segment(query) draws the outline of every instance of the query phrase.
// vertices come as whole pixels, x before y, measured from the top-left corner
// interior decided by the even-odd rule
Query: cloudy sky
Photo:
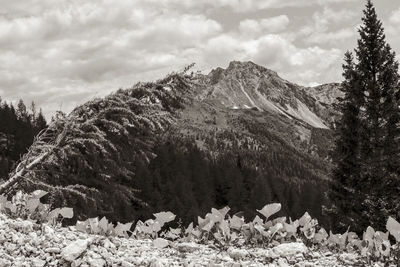
[[[68,112],[76,105],[94,97],[102,96],[119,88],[126,88],[141,80],[154,80],[174,70],[178,70],[193,62],[197,62],[197,68],[205,72],[218,66],[226,67],[231,60],[252,61],[276,71],[284,78],[302,85],[313,85],[341,80],[341,65],[344,51],[354,48],[358,37],[357,30],[365,1],[361,0],[17,0],[2,0],[0,7],[0,95],[3,100],[15,101],[21,97],[26,102],[35,101],[49,116],[59,109]],[[384,24],[388,42],[400,54],[400,0],[375,0],[377,11]]]

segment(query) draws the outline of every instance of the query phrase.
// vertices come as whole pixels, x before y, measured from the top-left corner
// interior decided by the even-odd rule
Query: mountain
[[[186,224],[213,207],[222,207],[228,205],[236,212],[242,211],[245,217],[254,216],[254,211],[266,203],[275,202],[282,203],[281,215],[297,217],[308,211],[325,225],[329,224],[322,215],[322,205],[328,203],[324,193],[329,185],[330,164],[328,154],[332,138],[331,128],[337,114],[334,108],[335,96],[340,95],[338,83],[316,87],[303,87],[289,82],[279,77],[277,73],[250,62],[233,61],[226,69],[218,68],[205,75],[199,74],[175,73],[153,83],[139,83],[130,89],[120,90],[102,99],[96,99],[78,107],[67,116],[60,115],[37,140],[22,160],[22,166],[29,166],[14,187],[14,191],[21,188],[30,191],[41,188],[51,192],[47,200],[55,206],[73,206],[78,219],[103,215],[115,221],[129,221],[146,218],[156,211],[170,210],[177,214]],[[17,170],[12,175],[19,176]]]
[[[319,105],[311,95],[307,93],[306,88],[301,87],[280,78],[276,72],[267,69],[250,62],[244,63],[235,61],[230,63],[226,70],[219,68],[214,70],[208,75],[210,87],[206,90],[204,98],[214,99],[226,107],[234,109],[245,108],[253,108],[260,110],[278,113],[290,118],[306,123],[311,126],[318,128],[328,128],[329,122],[318,116],[326,107]]]
[[[193,98],[191,104],[186,106],[182,117],[187,119],[187,124],[192,127],[202,121],[207,122],[199,126],[196,132],[207,129],[207,123],[212,120],[215,124],[210,127],[221,130],[229,129],[235,132],[242,132],[237,124],[248,118],[246,125],[258,123],[260,128],[264,124],[274,124],[263,132],[272,132],[277,136],[284,139],[286,143],[302,151],[321,151],[323,157],[327,156],[326,145],[314,145],[322,140],[331,139],[330,134],[335,120],[339,114],[334,107],[337,97],[341,96],[338,83],[322,85],[315,87],[303,87],[282,79],[277,73],[251,62],[244,62],[232,61],[226,69],[218,68],[211,71],[208,75],[201,77],[201,88]],[[186,127],[179,124],[182,129]],[[245,134],[250,129],[245,129]]]

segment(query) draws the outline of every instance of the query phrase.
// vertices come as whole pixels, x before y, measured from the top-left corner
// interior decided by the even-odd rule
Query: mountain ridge
[[[216,100],[226,107],[234,109],[243,108],[253,108],[266,111],[273,111],[284,115],[290,118],[293,117],[305,122],[311,126],[318,128],[330,128],[333,122],[330,116],[335,115],[332,106],[334,102],[332,95],[328,90],[335,91],[334,96],[340,96],[340,92],[337,84],[322,85],[318,87],[303,87],[283,79],[276,72],[263,67],[250,61],[246,62],[232,61],[226,69],[218,68],[211,71],[206,77],[209,88],[201,97],[202,101],[206,98]]]
[[[304,88],[281,79],[277,74],[253,63],[234,62],[226,70],[222,68],[207,75],[190,75],[186,73],[175,73],[153,83],[139,83],[130,89],[120,90],[104,98],[96,99],[76,108],[70,115],[56,119],[35,143],[24,157],[21,166],[26,166],[44,153],[50,154],[46,159],[27,171],[23,179],[11,192],[21,188],[30,191],[37,189],[51,191],[47,200],[55,206],[73,206],[79,220],[92,216],[106,216],[113,220],[123,222],[145,217],[157,211],[172,210],[188,223],[211,206],[221,207],[229,205],[233,210],[243,208],[246,216],[251,217],[259,205],[272,202],[282,202],[282,215],[297,217],[307,211],[323,222],[322,205],[326,201],[324,194],[329,182],[330,163],[328,157],[329,147],[332,141],[331,130],[326,126],[318,129],[302,117],[301,106],[319,120],[326,121],[314,112],[317,99],[305,93]],[[258,106],[252,108],[249,98]],[[231,104],[241,104],[236,110]],[[324,110],[332,108],[328,104]]]

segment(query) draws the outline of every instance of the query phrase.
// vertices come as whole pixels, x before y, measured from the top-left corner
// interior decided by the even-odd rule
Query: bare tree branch
[[[19,167],[22,163],[19,164],[17,168],[18,172],[17,170],[14,175],[13,175],[6,181],[2,184],[0,186],[0,194],[2,194],[5,192],[15,184],[21,179],[22,179],[25,174],[43,160],[45,160],[50,154],[49,152],[45,152],[45,153],[41,155],[24,167],[21,168]]]

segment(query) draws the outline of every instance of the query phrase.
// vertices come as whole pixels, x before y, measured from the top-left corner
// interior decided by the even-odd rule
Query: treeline
[[[22,155],[26,153],[34,138],[40,131],[46,127],[47,123],[41,109],[37,110],[35,103],[32,102],[28,109],[21,99],[15,108],[13,104],[0,100],[0,179],[6,179],[9,172],[13,167],[16,161],[18,161]]]
[[[283,153],[256,152],[260,168],[254,168],[247,165],[248,155],[243,155],[239,151],[223,153],[218,158],[212,158],[209,153],[203,152],[198,148],[193,140],[179,141],[174,139],[155,145],[154,152],[157,156],[147,164],[138,161],[134,187],[142,190],[138,194],[139,198],[145,200],[149,206],[137,208],[138,219],[145,219],[150,217],[156,212],[169,210],[177,214],[184,224],[197,220],[197,216],[207,213],[211,207],[221,208],[228,205],[234,213],[241,212],[248,219],[252,219],[256,215],[255,210],[259,209],[267,203],[278,202],[282,204],[282,210],[280,214],[297,218],[307,211],[322,221],[321,204],[324,200],[323,193],[326,189],[324,183],[316,177],[299,162],[294,161]]]

